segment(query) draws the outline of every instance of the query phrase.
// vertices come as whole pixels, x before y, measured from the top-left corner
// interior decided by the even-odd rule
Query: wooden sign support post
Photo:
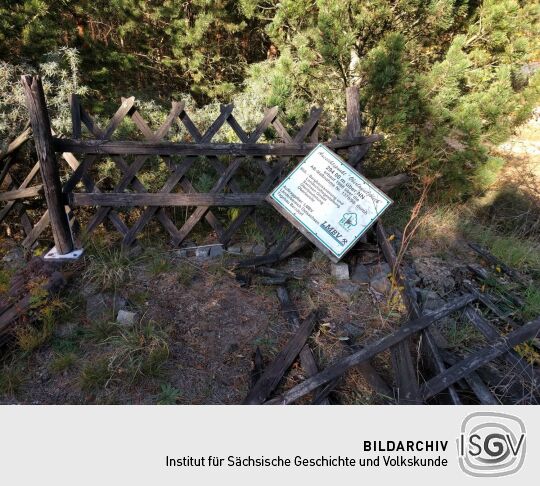
[[[73,252],[74,246],[72,235],[64,205],[64,201],[56,156],[53,146],[50,122],[43,89],[40,77],[24,75],[21,79],[24,88],[31,126],[43,184],[43,190],[46,200],[56,250],[55,255],[64,256]]]

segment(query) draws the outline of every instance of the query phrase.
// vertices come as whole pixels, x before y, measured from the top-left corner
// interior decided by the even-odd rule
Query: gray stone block
[[[349,269],[348,264],[341,262],[339,263],[333,263],[331,266],[331,273],[333,277],[334,277],[338,280],[349,280]]]

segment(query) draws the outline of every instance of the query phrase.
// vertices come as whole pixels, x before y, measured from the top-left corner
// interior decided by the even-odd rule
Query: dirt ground
[[[68,269],[72,273],[70,285],[62,296],[68,305],[58,315],[51,336],[42,345],[23,353],[14,353],[11,368],[21,372],[20,382],[13,393],[4,395],[0,403],[143,403],[228,404],[241,403],[250,385],[253,352],[259,347],[266,361],[270,361],[295,331],[280,309],[275,286],[259,284],[260,277],[250,274],[248,287],[236,279],[229,269],[235,259],[227,257],[206,261],[176,256],[175,252],[148,251],[160,256],[138,258],[130,267],[122,284],[115,290],[98,288],[94,279],[87,279],[88,271],[104,271],[94,264],[92,255]],[[286,287],[302,319],[313,309],[322,309],[321,323],[309,341],[320,368],[359,345],[388,330],[391,318],[398,316],[381,297],[368,290],[367,284],[354,284],[352,296],[335,294],[336,280],[330,275],[330,265],[318,254],[308,250],[302,256],[293,258],[281,266],[282,270],[293,272],[295,276]],[[149,346],[159,331],[168,356],[160,364],[159,373],[133,376],[129,359],[118,365],[117,336],[130,333],[124,338],[140,340],[140,347]],[[341,401],[347,403],[368,403],[382,400],[366,384],[360,373],[352,372],[337,389],[336,395],[343,395]],[[126,330],[114,323],[119,306],[136,313],[136,325]],[[287,387],[306,378],[300,366],[296,363],[282,386]],[[365,260],[375,267],[382,256],[371,250],[351,258]],[[392,378],[385,358],[376,359],[375,366],[390,384]],[[95,376],[103,359],[109,364],[105,377]],[[96,295],[105,302],[98,310],[102,315],[94,318]],[[147,335],[140,329],[150,322],[156,335]],[[71,361],[64,366],[56,364],[67,355]],[[88,382],[89,369],[93,378]]]

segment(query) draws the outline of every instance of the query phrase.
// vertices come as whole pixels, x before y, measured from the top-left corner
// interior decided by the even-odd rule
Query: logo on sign
[[[466,474],[476,477],[496,477],[505,476],[516,473],[522,466],[525,458],[526,442],[526,436],[524,424],[521,419],[512,415],[495,412],[475,412],[466,417],[462,423],[460,436],[457,441],[459,464],[461,468]]]
[[[342,227],[348,231],[349,231],[352,227],[357,225],[357,217],[356,213],[345,213],[342,217],[339,223]]]

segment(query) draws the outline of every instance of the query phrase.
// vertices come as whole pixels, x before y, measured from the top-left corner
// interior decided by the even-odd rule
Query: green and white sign
[[[345,162],[336,154],[320,143],[270,194],[267,199],[274,207],[330,258],[334,261],[341,259],[347,252],[391,204],[392,200],[374,185]]]

